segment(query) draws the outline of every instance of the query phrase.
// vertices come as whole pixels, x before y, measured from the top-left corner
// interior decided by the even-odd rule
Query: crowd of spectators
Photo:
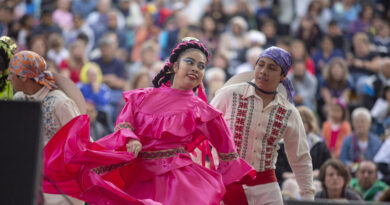
[[[192,36],[204,42],[211,51],[211,58],[205,74],[205,88],[210,101],[219,88],[234,75],[253,70],[258,56],[262,50],[274,45],[285,49],[291,52],[294,64],[288,76],[296,91],[294,101],[296,106],[301,106],[300,111],[304,122],[315,169],[315,179],[319,182],[317,198],[341,198],[373,201],[380,198],[379,192],[384,192],[390,182],[390,5],[390,1],[383,0],[189,0],[9,0],[0,1],[0,36],[6,35],[14,38],[19,50],[31,50],[46,58],[50,70],[58,72],[77,83],[87,102],[93,136],[96,140],[112,131],[116,116],[124,104],[121,94],[124,90],[150,87],[152,78],[163,66],[172,49],[183,37]],[[279,152],[278,180],[282,184],[295,178],[284,161],[285,156],[282,148]],[[296,199],[298,194],[291,194]]]

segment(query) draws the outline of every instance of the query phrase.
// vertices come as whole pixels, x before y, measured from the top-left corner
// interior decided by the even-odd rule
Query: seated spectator
[[[334,44],[334,47],[338,49],[344,53],[346,52],[349,45],[349,43],[345,38],[341,30],[336,21],[333,20],[329,22],[328,27],[327,34],[331,37]]]
[[[381,92],[381,98],[378,98],[375,103],[372,109],[371,110],[371,114],[373,118],[373,126],[375,126],[373,130],[373,132],[374,132],[379,135],[384,133],[384,123],[390,120],[390,86],[385,86]]]
[[[364,201],[359,194],[349,188],[349,182],[351,177],[347,167],[340,161],[336,159],[328,159],[321,167],[319,173],[319,179],[322,183],[323,190],[316,193],[315,198],[318,199],[325,199],[338,200],[342,199],[347,200],[351,200]]]
[[[362,95],[364,91],[364,84],[367,79],[370,75],[375,74],[379,71],[381,59],[376,53],[370,51],[369,47],[370,43],[367,34],[363,33],[356,33],[353,37],[352,41],[353,45],[353,55],[347,58],[347,62],[352,79],[354,89],[358,97]],[[362,99],[357,99],[361,102],[358,103],[362,103]]]
[[[85,64],[81,70],[80,75],[80,80],[81,82],[77,84],[84,97],[86,101],[93,103],[94,108],[97,112],[97,121],[101,122],[106,129],[112,130],[114,125],[111,120],[112,118],[112,113],[114,113],[114,108],[109,104],[111,99],[111,90],[106,84],[102,83],[103,76],[99,65],[95,63],[90,62]]]
[[[54,33],[50,35],[48,41],[48,45],[49,49],[47,55],[48,60],[51,60],[55,62],[57,66],[65,59],[68,58],[69,54],[68,50],[64,47],[64,41],[61,35],[56,33]]]
[[[377,169],[376,164],[372,161],[366,160],[362,160],[364,161],[360,162],[357,170],[355,176],[357,177],[352,179],[350,185],[352,189],[353,189],[361,195],[365,201],[376,201],[380,196],[388,187],[385,183],[379,180],[378,179]]]
[[[320,133],[316,119],[313,112],[308,108],[304,106],[300,106],[296,108],[300,114],[303,124],[305,128],[305,134],[306,134],[312,160],[313,168],[313,177],[318,179],[319,174],[319,170],[322,164],[331,157],[331,155],[326,145],[319,136]],[[276,175],[278,179],[279,184],[282,184],[284,180],[289,179],[295,179],[295,175],[293,174],[290,166],[287,160],[287,157],[285,151],[284,142],[279,143],[280,148],[278,151],[278,157],[276,165],[277,169],[276,170]]]
[[[242,53],[247,46],[246,35],[248,27],[248,25],[244,18],[243,18],[239,16],[235,16],[237,17],[232,18],[230,23],[231,27],[230,29],[225,32],[221,34],[221,36],[219,44],[219,52],[226,56],[232,65],[232,66],[236,66],[240,64],[245,60],[240,58],[242,55]]]
[[[357,19],[360,11],[361,11],[361,5],[357,4],[355,0],[347,0],[343,1],[334,2],[332,10],[332,15],[333,19],[337,21],[341,29],[344,31],[346,30],[349,24]]]
[[[320,78],[320,94],[317,106],[319,116],[321,120],[324,120],[326,116],[326,110],[329,105],[333,103],[335,99],[336,99],[345,104],[348,104],[350,96],[351,90],[351,84],[348,78],[349,75],[347,66],[344,60],[340,58],[334,58],[325,69],[323,73],[323,78]]]
[[[390,185],[390,128],[389,123],[386,123],[387,128],[385,134],[385,140],[382,145],[378,152],[376,154],[374,158],[374,162],[377,163],[378,167],[378,169],[382,177],[381,176],[381,180],[385,182],[389,185]]]
[[[101,56],[93,60],[95,62],[99,65],[102,70],[103,76],[103,82],[108,85],[112,89],[118,90],[122,91],[126,83],[127,75],[124,62],[120,60],[115,56],[118,48],[117,46],[118,44],[116,35],[113,33],[106,33],[99,41],[99,45]]]
[[[111,90],[106,84],[102,83],[102,73],[100,68],[98,64],[89,62],[84,65],[80,73],[80,83],[77,84],[82,93],[85,99],[92,102],[96,107],[96,109],[101,111],[105,109],[103,108],[108,105],[110,101],[111,94]]]
[[[296,37],[297,38],[301,40],[305,43],[306,49],[310,54],[313,53],[318,46],[317,45],[322,35],[319,26],[315,23],[314,19],[304,16],[301,20],[299,27],[295,35]]]
[[[350,168],[353,174],[356,170],[357,166],[360,161],[365,160],[373,160],[376,154],[380,148],[382,143],[380,139],[376,136],[370,132],[371,122],[371,117],[370,113],[367,109],[363,107],[359,107],[354,110],[351,115],[353,128],[353,133],[349,136],[344,139],[340,153],[340,160]]]
[[[62,60],[59,66],[60,73],[66,77],[70,78],[73,82],[78,83],[79,81],[80,71],[87,61],[87,59],[85,53],[85,47],[86,45],[84,41],[80,40],[76,40],[75,42],[70,45],[69,52],[69,57],[66,59]]]
[[[57,3],[57,8],[53,13],[53,20],[64,32],[69,31],[72,27],[73,25],[72,18],[73,20],[72,13],[69,11],[71,2],[70,0],[58,0]]]
[[[378,74],[372,75],[364,82],[363,102],[363,106],[369,109],[373,107],[375,102],[379,99],[381,95],[381,91],[387,86],[390,86],[390,58],[384,58],[381,63]]]
[[[320,49],[316,49],[318,50],[312,55],[312,58],[315,64],[316,73],[321,74],[325,66],[330,63],[332,59],[336,57],[343,58],[343,55],[341,51],[336,48],[334,48],[334,44],[331,37],[328,35],[324,35],[321,40]]]
[[[208,49],[213,53],[218,49],[219,37],[220,37],[219,32],[217,25],[217,23],[213,17],[212,16],[204,15],[201,20],[201,24],[202,36],[200,40],[207,45]]]
[[[359,18],[352,22],[347,26],[347,31],[350,36],[352,36],[357,33],[360,32],[370,33],[370,28],[373,17],[374,12],[374,8],[369,4],[365,4],[359,14]]]
[[[295,91],[294,101],[295,105],[304,105],[308,107],[312,110],[314,110],[316,103],[317,81],[317,80],[312,74],[308,72],[305,66],[305,62],[302,60],[296,60],[293,65],[293,69],[292,73],[289,73],[287,77],[289,78],[292,84]]]
[[[92,29],[85,21],[81,15],[82,14],[74,14],[73,17],[73,25],[71,29],[67,32],[64,33],[66,44],[70,44],[76,41],[78,37],[78,35],[83,34],[87,36],[88,40],[86,48],[86,53],[88,57],[90,53],[94,47],[95,41],[95,35]]]
[[[224,84],[226,80],[226,75],[224,71],[220,68],[216,67],[214,67],[206,70],[204,77],[205,82],[205,86],[207,95],[209,102],[215,96],[215,92],[224,85]]]
[[[314,62],[308,53],[305,45],[303,41],[298,39],[296,39],[291,42],[289,50],[293,59],[293,61],[300,60],[304,60],[305,62],[305,66],[307,71],[314,75],[318,78],[323,75],[321,74],[323,73],[316,73],[315,68]]]
[[[250,71],[254,71],[255,66],[258,59],[259,54],[263,51],[262,50],[260,47],[252,47],[246,51],[246,62],[238,66],[235,71],[235,74],[238,74],[244,72]]]
[[[130,67],[129,75],[131,79],[134,75],[135,75],[141,70],[145,70],[149,72],[150,77],[153,78],[157,73],[152,69],[154,64],[160,60],[159,58],[160,54],[160,49],[159,44],[152,40],[149,40],[142,45],[141,54],[141,58],[140,60],[133,63]]]
[[[377,202],[390,202],[390,188],[386,189],[388,190],[385,190],[379,198]]]
[[[372,42],[375,46],[376,52],[380,54],[382,56],[388,56],[388,55],[390,51],[390,27],[389,22],[381,22],[382,26],[379,29],[375,36],[373,37]]]
[[[261,48],[266,49],[270,47],[273,46],[277,43],[277,23],[273,20],[269,18],[268,19],[264,19],[260,30],[266,37],[266,44]]]
[[[30,35],[31,37],[32,38],[37,35],[44,35],[45,37],[49,37],[47,36],[52,33],[57,33],[62,34],[62,30],[61,29],[58,25],[54,23],[52,16],[52,11],[49,9],[43,9],[41,16],[41,23],[33,27]]]
[[[351,132],[351,128],[350,124],[348,120],[348,111],[344,103],[336,99],[328,108],[327,116],[328,120],[323,123],[322,128],[322,136],[328,147],[331,153],[333,158],[339,158],[342,145],[343,141]]]
[[[98,114],[94,104],[93,102],[87,100],[86,103],[86,110],[90,120],[90,135],[93,141],[96,141],[105,136],[109,134],[109,130],[100,122],[97,119]]]

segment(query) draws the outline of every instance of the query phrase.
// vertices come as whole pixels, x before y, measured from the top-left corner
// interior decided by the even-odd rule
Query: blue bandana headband
[[[285,50],[281,48],[273,46],[265,50],[260,54],[259,59],[265,57],[272,59],[275,63],[281,67],[283,74],[287,75],[292,65],[292,58],[290,54]],[[289,102],[293,103],[293,98],[295,93],[291,82],[287,77],[282,83],[283,85],[286,89],[287,94],[287,98]]]

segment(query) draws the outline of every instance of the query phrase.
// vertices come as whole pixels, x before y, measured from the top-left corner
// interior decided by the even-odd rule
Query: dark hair
[[[344,180],[343,190],[347,187],[351,178],[351,176],[348,169],[340,160],[336,159],[328,159],[328,160],[324,162],[320,168],[319,173],[319,179],[322,183],[323,190],[326,190],[327,189],[325,183],[326,171],[329,166],[330,166],[336,170],[340,176],[342,176]]]
[[[7,73],[6,72],[9,66],[10,61],[13,55],[12,50],[10,46],[6,41],[2,40],[0,40],[0,71],[2,71],[2,74],[0,78],[0,91],[1,93],[4,89],[6,85],[6,81],[8,77]]]
[[[176,46],[172,51],[168,59],[163,68],[154,78],[152,82],[154,86],[154,87],[159,88],[162,84],[166,84],[171,79],[174,74],[172,68],[173,64],[177,61],[184,52],[189,49],[197,49],[201,51],[205,55],[207,59],[207,64],[209,60],[209,54],[208,50],[199,40],[195,40],[191,39],[192,40],[183,41]]]

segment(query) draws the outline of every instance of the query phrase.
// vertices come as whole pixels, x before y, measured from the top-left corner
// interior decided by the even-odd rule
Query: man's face
[[[285,75],[282,75],[282,68],[271,59],[267,57],[264,57],[259,59],[255,67],[255,84],[260,88],[264,90],[270,92],[275,92],[278,86],[281,81],[285,80]]]
[[[360,186],[364,189],[368,189],[369,188],[374,184],[377,179],[377,175],[376,168],[375,164],[369,161],[364,161],[360,163],[359,168],[356,174],[356,177]]]

